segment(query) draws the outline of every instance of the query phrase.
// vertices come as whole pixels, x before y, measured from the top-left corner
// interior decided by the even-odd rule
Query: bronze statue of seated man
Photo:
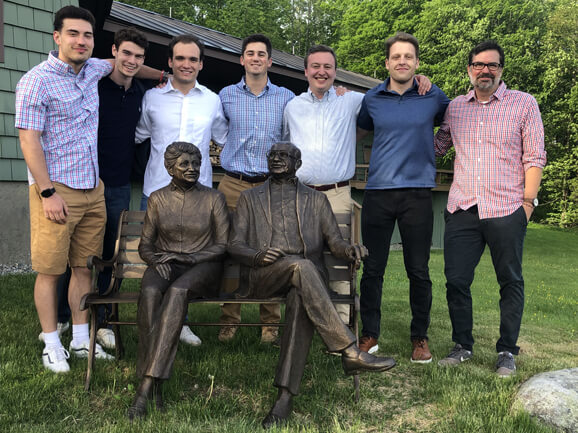
[[[157,408],[162,409],[161,383],[170,377],[189,299],[215,296],[220,284],[229,228],[229,214],[223,194],[214,189],[203,186],[197,182],[199,175],[202,157],[198,148],[192,144],[183,142],[173,142],[165,151],[165,166],[172,179],[169,185],[154,192],[149,197],[139,249],[140,256],[149,265],[142,278],[137,317],[139,339],[137,361],[137,375],[142,378],[132,405],[128,411],[129,419],[146,416],[147,400],[154,394]]]
[[[291,413],[293,396],[297,395],[315,329],[331,352],[341,352],[344,372],[350,375],[368,371],[379,372],[387,370],[395,366],[393,358],[377,357],[358,350],[355,336],[341,320],[330,298],[327,280],[327,272],[323,260],[323,249],[326,244],[335,257],[352,260],[361,260],[367,256],[367,249],[362,245],[351,245],[343,240],[334,215],[325,195],[302,184],[294,175],[301,164],[301,154],[298,148],[288,141],[274,144],[268,155],[269,179],[262,185],[243,192],[240,197],[234,219],[228,249],[229,253],[242,264],[239,293],[262,298],[287,295],[285,318],[286,322],[281,342],[281,349],[274,384],[278,389],[278,399],[262,423],[265,428],[284,422]]]

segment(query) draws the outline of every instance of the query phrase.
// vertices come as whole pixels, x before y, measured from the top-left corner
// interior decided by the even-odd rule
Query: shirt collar
[[[65,75],[71,73],[77,75],[74,70],[70,65],[63,61],[58,58],[58,50],[50,51],[47,61],[48,65],[53,69],[60,75]],[[84,69],[84,64],[83,67]]]
[[[172,79],[167,80],[167,85],[160,89],[159,89],[161,93],[167,93],[172,91],[175,92],[181,93],[179,90],[175,89],[172,85]],[[195,92],[204,92],[205,88],[201,85],[199,84],[198,80],[196,80],[194,88],[188,93]]]
[[[184,194],[185,193],[191,191],[200,189],[199,188],[199,182],[197,181],[193,186],[186,190],[179,186],[171,180],[170,187],[172,192],[173,191],[178,191]]]
[[[490,96],[490,101],[494,98],[498,100],[502,100],[504,97],[507,90],[507,87],[504,81],[501,81],[499,86],[494,93]],[[471,89],[466,95],[465,97],[468,102],[472,101],[473,100],[477,100],[475,94],[475,90]]]
[[[391,78],[389,77],[381,84],[380,84],[378,88],[378,92],[399,95],[398,93],[394,91],[388,90],[388,86],[390,82]],[[417,92],[418,86],[417,80],[416,80],[414,76],[412,87],[405,92],[404,94],[406,94],[413,91]]]
[[[310,88],[308,88],[307,93],[313,102],[319,102],[326,101],[332,99],[337,96],[336,93],[334,86],[331,86],[327,92],[326,92],[321,100],[318,99],[316,95],[312,92]]]
[[[270,178],[271,183],[278,184],[278,185],[287,184],[292,185],[296,185],[297,183],[298,178],[295,176],[292,177],[287,179],[278,179],[272,176]]]
[[[242,90],[249,93],[252,93],[250,89],[247,85],[245,81],[244,76],[240,79],[242,80],[238,83],[237,82],[237,87]],[[267,78],[267,83],[265,87],[261,93],[262,94],[273,90],[273,86],[269,78]]]

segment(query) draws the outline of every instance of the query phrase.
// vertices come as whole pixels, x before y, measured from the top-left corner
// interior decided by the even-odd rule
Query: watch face
[[[533,201],[533,203],[534,207],[538,206],[539,202],[537,198],[536,197]]]
[[[54,188],[49,188],[51,189],[46,189],[41,191],[41,193],[40,193],[43,198],[48,198],[50,197],[56,192]]]

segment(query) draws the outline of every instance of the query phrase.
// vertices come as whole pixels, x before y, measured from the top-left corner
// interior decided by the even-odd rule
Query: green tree
[[[545,69],[543,84],[543,91],[539,99],[542,108],[549,162],[544,171],[541,196],[545,206],[545,221],[564,227],[578,225],[578,54],[578,8],[575,0],[562,0],[547,22],[547,32],[543,40],[544,48],[541,60]]]

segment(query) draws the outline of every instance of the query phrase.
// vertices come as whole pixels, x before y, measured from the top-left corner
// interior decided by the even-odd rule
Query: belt
[[[226,171],[225,170],[225,175],[236,179],[250,183],[258,183],[266,181],[268,179],[268,175],[252,176],[243,175]]]
[[[306,185],[309,187],[318,191],[327,191],[333,189],[335,189],[349,185],[349,181],[343,181],[341,182],[324,185]]]

